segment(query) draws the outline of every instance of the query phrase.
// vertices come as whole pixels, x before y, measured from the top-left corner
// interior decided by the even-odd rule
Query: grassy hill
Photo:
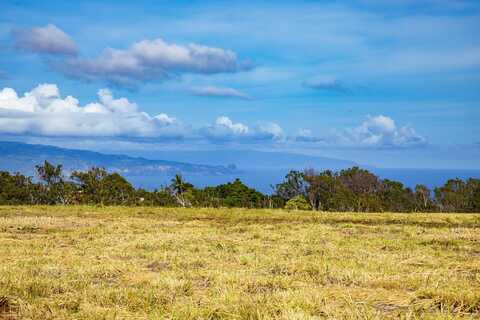
[[[24,207],[0,207],[0,318],[23,319],[224,319],[306,319],[329,318],[343,319],[426,318],[474,318],[480,316],[480,214],[346,214],[233,209],[205,209],[58,207]]]

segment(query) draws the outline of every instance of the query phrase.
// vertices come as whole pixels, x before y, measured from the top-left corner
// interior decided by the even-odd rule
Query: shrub
[[[301,195],[299,195],[287,201],[286,206],[285,204],[285,209],[290,210],[311,210],[311,206],[305,198]]]

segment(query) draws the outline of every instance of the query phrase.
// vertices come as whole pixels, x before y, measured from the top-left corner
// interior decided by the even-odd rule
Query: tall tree
[[[45,160],[43,165],[36,165],[36,172],[38,177],[42,183],[43,188],[43,197],[45,202],[49,204],[66,204],[69,202],[68,195],[68,185],[65,181],[62,170],[62,165],[54,165],[49,162]]]
[[[416,207],[417,211],[423,211],[423,212],[431,210],[433,207],[433,202],[431,196],[431,190],[426,186],[421,184],[417,184],[415,187],[415,197]]]
[[[304,173],[298,171],[292,170],[285,177],[283,182],[276,185],[275,188],[275,193],[279,196],[285,200],[288,200],[301,195],[306,197],[307,184]]]
[[[170,189],[172,194],[177,200],[177,201],[182,207],[191,206],[191,198],[190,194],[187,194],[187,191],[193,189],[193,185],[189,183],[185,182],[181,174],[176,174],[174,178],[171,181],[171,183],[169,189]]]

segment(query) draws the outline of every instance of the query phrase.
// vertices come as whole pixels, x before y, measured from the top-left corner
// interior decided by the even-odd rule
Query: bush
[[[285,204],[285,209],[290,210],[311,210],[311,206],[305,198],[301,195],[299,195],[287,201],[286,206]]]

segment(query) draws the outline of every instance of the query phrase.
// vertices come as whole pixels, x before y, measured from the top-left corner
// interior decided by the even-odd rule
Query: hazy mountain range
[[[35,165],[39,164],[46,160],[56,164],[62,164],[67,172],[75,170],[85,170],[93,166],[103,167],[110,171],[119,172],[126,176],[169,176],[179,173],[187,175],[211,176],[234,175],[248,169],[299,169],[304,168],[329,169],[339,169],[354,166],[354,162],[343,160],[294,154],[274,152],[242,151],[169,151],[136,153],[144,157],[119,154],[105,154],[91,151],[70,149],[44,145],[30,144],[15,142],[0,142],[0,170],[4,170],[33,175]]]
[[[35,165],[40,164],[45,160],[49,161],[56,164],[62,164],[66,172],[77,170],[85,170],[93,166],[103,167],[110,171],[118,172],[127,176],[150,175],[173,175],[177,173],[218,175],[233,174],[237,172],[237,168],[218,165],[207,165],[187,163],[175,161],[157,160],[152,160],[139,157],[134,157],[123,155],[114,155],[82,150],[69,149],[43,145],[37,145],[14,142],[0,142],[0,170],[5,170],[13,172],[20,172],[24,174],[33,175]]]
[[[136,186],[150,189],[154,189],[169,183],[171,178],[177,173],[181,173],[188,181],[199,187],[224,183],[240,178],[245,183],[263,192],[272,192],[272,185],[281,182],[286,173],[291,169],[300,170],[307,168],[338,170],[358,165],[352,161],[279,152],[268,152],[233,150],[201,151],[129,151],[128,155],[122,154],[106,154],[98,152],[71,149],[42,145],[0,141],[0,169],[12,172],[20,172],[27,175],[34,176],[34,166],[46,160],[56,164],[62,164],[67,174],[74,170],[85,170],[92,166],[99,166],[104,167],[108,170],[118,172],[124,176]],[[441,185],[448,179],[457,177],[464,179],[471,177],[480,178],[480,170],[452,169],[418,169],[380,168],[363,166],[381,177],[399,181],[412,188],[417,184],[425,184],[431,188]]]

